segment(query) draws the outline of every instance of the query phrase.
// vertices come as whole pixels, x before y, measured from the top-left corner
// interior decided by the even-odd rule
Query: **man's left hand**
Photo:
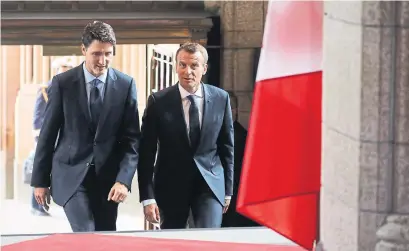
[[[223,214],[226,213],[229,207],[231,200],[232,199],[225,199],[225,204],[223,210]]]
[[[111,189],[108,195],[108,201],[112,200],[113,201],[119,203],[124,202],[127,197],[128,193],[128,188],[124,185],[119,182],[116,182]]]

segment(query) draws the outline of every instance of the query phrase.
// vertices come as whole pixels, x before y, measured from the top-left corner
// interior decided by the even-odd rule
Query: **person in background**
[[[260,225],[245,217],[240,214],[236,211],[237,199],[243,160],[247,135],[247,131],[238,121],[238,99],[234,94],[230,93],[231,106],[233,119],[234,121],[233,125],[234,129],[234,177],[233,194],[230,206],[227,211],[223,216],[222,227],[241,227],[260,226]]]
[[[51,79],[48,83],[41,86],[38,91],[34,107],[33,126],[33,134],[36,145],[37,143],[40,132],[40,130],[43,124],[45,112],[46,104],[48,100],[48,96],[47,91],[51,83]],[[52,69],[56,70],[57,74],[63,73],[70,69],[74,67],[71,57],[61,57],[54,60],[52,64]],[[31,214],[39,216],[49,216],[49,213],[40,205],[37,202],[34,195],[34,190],[31,197]]]

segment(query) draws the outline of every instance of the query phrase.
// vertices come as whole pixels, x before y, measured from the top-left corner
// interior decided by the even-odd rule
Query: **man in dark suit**
[[[240,214],[236,210],[237,200],[237,196],[240,183],[240,179],[247,136],[247,131],[238,121],[238,99],[234,94],[230,94],[231,103],[231,107],[234,121],[233,125],[234,129],[234,179],[233,194],[230,206],[226,213],[223,216],[222,227],[244,227],[259,226],[257,223],[247,218]]]
[[[181,46],[176,53],[176,69],[179,80],[178,84],[153,94],[149,97],[142,121],[138,174],[140,196],[146,218],[152,222],[161,222],[161,228],[166,229],[185,228],[191,208],[195,227],[202,228],[221,227],[222,215],[228,208],[233,191],[233,124],[229,97],[227,92],[213,86],[201,83],[201,78],[206,73],[208,56],[206,49],[201,45],[194,43],[188,43]]]
[[[108,66],[113,57],[116,40],[115,35],[111,26],[103,22],[95,21],[85,27],[82,37],[82,52],[85,57],[85,62],[71,70],[55,76],[50,87],[44,121],[38,141],[31,184],[35,189],[35,195],[39,204],[47,207],[49,202],[49,186],[54,202],[63,207],[73,231],[116,231],[116,225],[118,203],[124,201],[130,188],[137,165],[138,159],[138,147],[140,135],[135,82],[132,78]],[[55,145],[58,133],[58,141]]]

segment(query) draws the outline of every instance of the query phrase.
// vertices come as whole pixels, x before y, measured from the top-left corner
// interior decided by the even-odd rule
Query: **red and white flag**
[[[262,48],[259,62],[248,135],[239,189],[237,211],[246,216],[272,229],[308,250],[312,250],[314,243],[318,238],[321,155],[321,109],[322,87],[322,39],[323,1],[278,1],[270,0],[267,15]]]

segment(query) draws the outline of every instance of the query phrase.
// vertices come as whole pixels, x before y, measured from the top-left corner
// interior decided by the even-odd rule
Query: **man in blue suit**
[[[149,97],[142,121],[140,148],[139,155],[138,174],[140,197],[147,220],[154,223],[161,223],[161,228],[166,229],[185,228],[189,214],[191,208],[195,228],[216,228],[221,226],[223,212],[227,211],[233,191],[233,167],[234,163],[233,128],[233,122],[228,92],[201,82],[202,76],[206,73],[208,56],[206,49],[198,43],[186,43],[180,47],[176,53],[176,70],[180,81],[175,85],[153,94]]]
[[[38,140],[39,135],[44,119],[46,104],[48,99],[47,90],[52,82],[50,81],[45,85],[41,86],[38,92],[34,108],[33,123],[33,132],[36,145]],[[70,57],[62,57],[55,60],[52,64],[52,68],[57,70],[57,75],[73,68],[74,66]],[[37,202],[34,195],[34,190],[31,199],[31,205],[32,209],[31,211],[33,215],[44,216],[49,216],[49,213],[40,205]]]
[[[50,193],[55,203],[63,207],[73,231],[115,231],[119,203],[123,202],[127,197],[138,162],[138,149],[140,134],[135,82],[133,78],[109,66],[114,54],[116,40],[114,32],[111,26],[99,21],[94,21],[85,27],[82,37],[82,52],[85,57],[85,62],[71,70],[55,76],[52,81],[49,92],[49,100],[47,104],[44,121],[40,133],[36,150],[31,184],[35,189],[35,196],[38,203],[46,207],[48,206]]]

